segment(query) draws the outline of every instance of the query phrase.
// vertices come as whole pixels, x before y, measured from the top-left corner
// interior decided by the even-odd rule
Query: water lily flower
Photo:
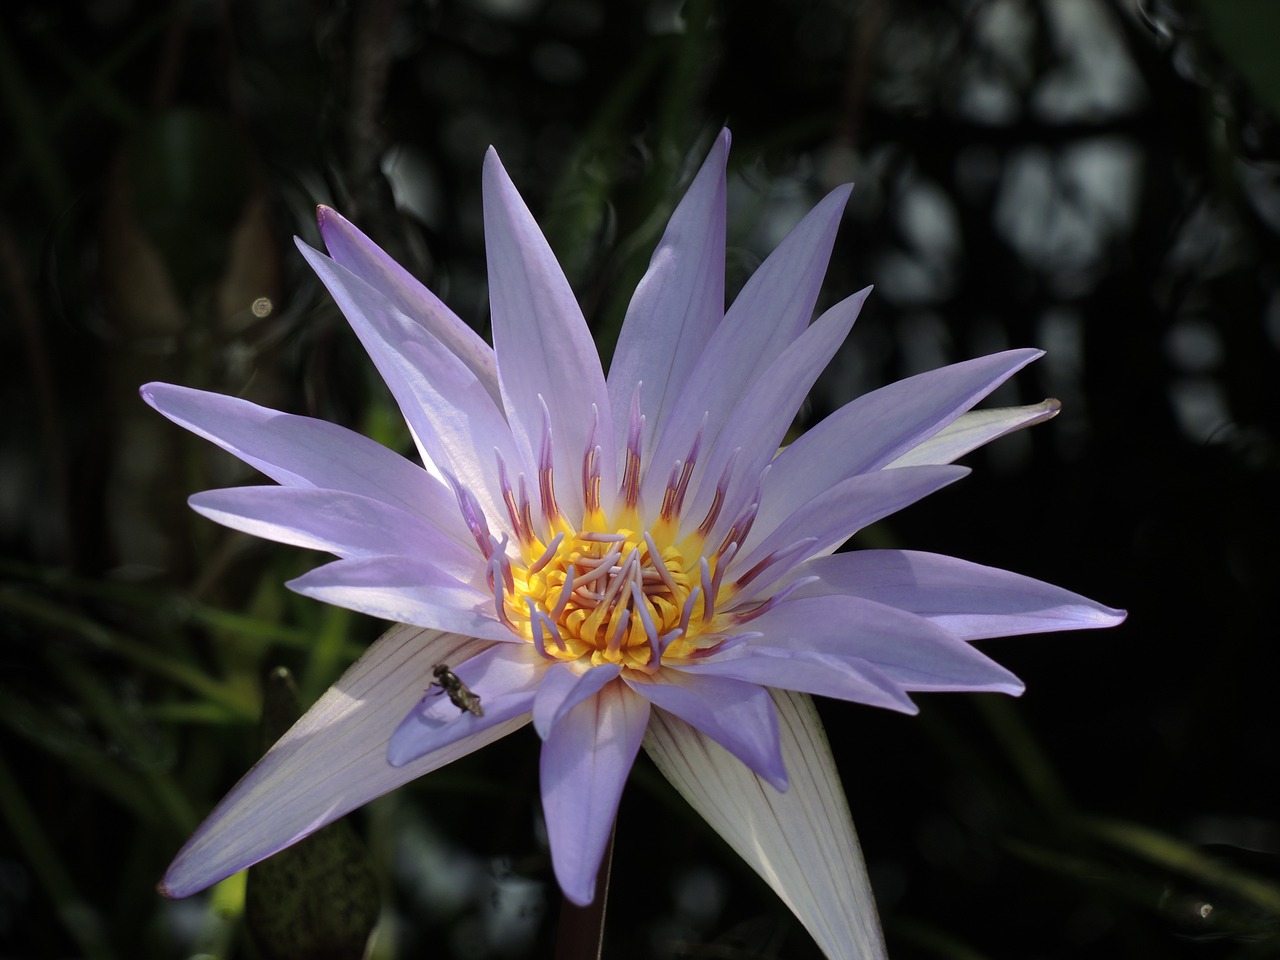
[[[881,956],[883,947],[849,813],[809,693],[912,713],[914,691],[1021,691],[1021,682],[970,643],[989,636],[1109,626],[1124,615],[1050,584],[948,557],[898,550],[835,551],[858,530],[965,476],[955,458],[1006,432],[1053,416],[1056,403],[972,413],[969,408],[1040,353],[1016,349],[919,375],[856,399],[778,451],[811,384],[846,337],[869,290],[852,295],[811,320],[849,188],[835,189],[794,228],[724,311],[726,132],[721,134],[673,216],[629,307],[607,378],[570,285],[493,149],[484,159],[484,212],[494,347],[490,346],[348,221],[322,206],[318,223],[330,256],[299,244],[384,377],[410,427],[421,465],[347,429],[226,396],[154,382],[141,391],[155,409],[267,474],[277,484],[210,491],[190,498],[196,512],[235,529],[339,557],[288,584],[298,593],[396,622],[229,794],[176,857],[160,889],[184,897],[272,854],[348,811],[531,721],[541,740],[541,798],[556,878],[571,902],[589,903],[627,775],[642,744],[678,790],[777,891],[830,957]]]

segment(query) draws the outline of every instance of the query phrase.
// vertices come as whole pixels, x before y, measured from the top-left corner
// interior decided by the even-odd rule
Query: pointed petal
[[[640,393],[640,412],[648,422],[641,463],[649,464],[653,445],[696,361],[724,314],[726,212],[725,172],[730,140],[729,131],[723,130],[673,215],[628,306],[607,380],[615,418],[615,436],[627,436],[629,403],[636,384],[644,383]]]
[[[680,672],[725,677],[770,687],[826,696],[914,714],[919,710],[901,688],[868,661],[803,650],[782,650],[777,648],[742,645],[715,656],[674,667]]]
[[[570,901],[581,906],[590,903],[594,897],[596,876],[614,823],[622,790],[640,745],[651,712],[648,703],[622,683],[610,683],[595,696],[578,704],[555,725],[541,751],[540,770],[543,807],[555,874],[562,891]]]
[[[557,722],[579,703],[595,695],[621,672],[619,665],[609,663],[583,667],[583,661],[555,662],[547,671],[538,688],[533,708],[533,720],[536,732],[545,741]]]
[[[417,515],[378,500],[348,492],[296,487],[258,486],[205,491],[189,497],[189,505],[201,515],[232,528],[259,537],[304,548],[327,551],[345,558],[397,555],[402,556],[429,556],[437,568],[468,583],[483,575],[486,564],[476,548],[456,543]]]
[[[516,636],[496,618],[493,596],[464,583],[424,561],[406,557],[375,557],[330,562],[288,582],[286,586],[304,596],[392,621],[451,631],[495,641],[516,641]]]
[[[510,425],[530,462],[536,464],[544,430],[542,403],[549,409],[555,447],[555,474],[560,480],[555,493],[567,516],[580,517],[584,504],[579,476],[596,417],[600,425],[594,440],[602,449],[600,461],[603,490],[614,491],[615,452],[610,427],[613,417],[598,354],[578,303],[547,242],[491,147],[485,157],[483,189],[485,234],[493,331],[502,394]]]
[[[771,886],[831,960],[879,960],[886,956],[870,885],[839,778],[820,722],[807,695],[775,691],[783,756],[792,781],[787,792],[777,792],[706,735],[674,716],[656,711],[645,739],[645,748],[663,774],[708,823]]]
[[[162,383],[149,383],[140,390],[144,400],[170,420],[223,448],[282,485],[344,491],[378,500],[419,515],[462,544],[475,544],[458,515],[454,494],[420,467],[382,445],[355,432],[326,421],[283,413],[233,397]]]
[[[674,461],[685,457],[707,414],[705,444],[713,444],[726,423],[730,420],[741,397],[760,378],[784,349],[803,332],[811,319],[836,233],[851,187],[845,186],[832,191],[802,220],[754,273],[714,332],[685,383],[678,404],[655,441],[653,461],[642,492],[647,503],[660,495]]]
[[[529,644],[497,644],[450,669],[479,698],[483,716],[477,716],[456,706],[440,688],[428,689],[395,729],[387,746],[387,761],[398,768],[447,747],[451,744],[513,719],[522,718],[530,713],[537,687],[544,675],[549,662],[538,656]]]
[[[424,325],[428,331],[467,366],[490,394],[495,404],[501,404],[493,350],[484,340],[429,290],[357,228],[334,210],[322,205],[317,208],[317,223],[331,258],[381,292],[405,315]]]
[[[814,559],[794,569],[793,576],[817,576],[815,582],[802,586],[792,596],[797,598],[837,593],[861,597],[922,616],[962,640],[1057,631],[1109,627],[1124,621],[1125,611],[1109,608],[1068,590],[1015,573],[946,556],[911,551],[863,550]]]
[[[846,338],[872,288],[868,287],[830,308],[789,345],[755,385],[744,396],[705,460],[701,471],[702,481],[691,500],[687,515],[695,519],[704,516],[714,497],[716,485],[731,457],[737,456],[720,523],[712,530],[710,539],[717,542],[757,489],[760,472],[776,456],[779,446],[814,382]]]
[[[765,485],[767,493],[756,522],[768,529],[781,522],[788,512],[822,491],[854,475],[878,470],[935,434],[1027,364],[1042,355],[1042,351],[1026,349],[1008,351],[952,365],[898,381],[854,399],[803,434],[773,459]]]
[[[777,721],[773,704],[767,690],[759,685],[719,676],[664,669],[647,678],[628,676],[625,681],[638,693],[655,705],[691,724],[717,742],[778,790],[787,790],[788,780],[779,745]]]
[[[954,466],[913,467],[909,476],[903,471],[883,471],[855,476],[840,483],[810,500],[782,521],[771,534],[757,521],[744,547],[732,565],[734,571],[745,571],[775,551],[781,551],[801,539],[814,537],[814,542],[806,555],[812,556],[833,550],[864,526],[900,510],[966,475],[968,469]],[[756,595],[786,570],[774,570],[767,573],[751,583],[744,598]]]
[[[1020,429],[1050,420],[1058,414],[1062,405],[1057,399],[1047,399],[1037,404],[1017,407],[987,409],[965,413],[937,434],[886,465],[893,468],[931,464],[950,463],[988,442]]]
[[[858,597],[829,595],[817,597],[790,598],[750,622],[752,628],[763,636],[749,642],[755,646],[806,650],[866,660],[906,691],[990,691],[1018,695],[1024,688],[1016,676],[971,646],[923,618],[889,606]]]
[[[530,471],[536,461],[522,461],[505,418],[474,373],[423,327],[400,312],[389,300],[350,271],[301,242],[298,247],[332,295],[388,385],[412,431],[425,462],[454,475],[477,496],[489,522],[500,525],[506,513],[496,475],[495,449],[511,467],[523,463]]]
[[[725,315],[723,337],[717,334],[723,346],[750,327],[764,326],[771,334],[763,346],[765,355],[755,368],[757,374],[789,343],[802,333],[812,318],[814,309],[829,262],[836,234],[853,186],[848,184],[835,188],[807,213],[751,276]]]
[[[182,848],[159,886],[164,896],[187,897],[277,852],[364,803],[503,736],[522,725],[520,720],[507,721],[403,767],[391,767],[386,760],[387,743],[393,730],[431,682],[432,665],[465,659],[486,646],[483,641],[399,624],[386,632],[240,781]]]

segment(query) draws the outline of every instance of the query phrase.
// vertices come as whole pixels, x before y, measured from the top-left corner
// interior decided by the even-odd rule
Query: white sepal
[[[780,792],[755,775],[740,761],[690,725],[659,710],[654,710],[643,746],[675,788],[744,860],[749,863],[786,903],[830,960],[879,960],[886,955],[876,909],[852,820],[822,725],[808,695],[772,690],[778,713],[783,755],[791,783],[787,792]]]

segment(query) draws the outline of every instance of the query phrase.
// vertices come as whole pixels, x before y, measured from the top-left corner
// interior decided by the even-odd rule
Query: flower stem
[[[616,826],[615,822],[597,876],[595,894],[591,903],[584,907],[577,906],[562,895],[562,901],[554,956],[555,960],[600,960],[602,954],[603,934]]]

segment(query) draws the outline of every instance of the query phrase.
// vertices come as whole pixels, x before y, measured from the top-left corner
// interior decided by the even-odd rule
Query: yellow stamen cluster
[[[703,564],[696,563],[690,571],[678,546],[659,547],[653,537],[624,528],[612,533],[565,530],[547,545],[535,541],[526,552],[527,566],[511,565],[512,587],[502,598],[507,621],[515,631],[540,646],[549,657],[566,660],[589,658],[593,665],[616,663],[629,668],[651,671],[665,658],[686,657],[719,640],[714,633],[714,606],[702,603]]]

